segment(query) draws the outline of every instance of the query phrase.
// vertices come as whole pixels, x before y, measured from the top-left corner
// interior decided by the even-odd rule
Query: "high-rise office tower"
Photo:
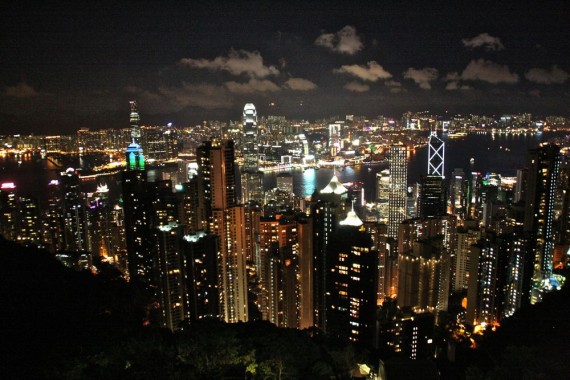
[[[457,230],[457,236],[455,248],[455,253],[452,270],[452,291],[457,292],[467,289],[469,284],[469,273],[471,265],[470,261],[471,253],[471,246],[477,242],[482,237],[482,231],[476,227],[475,222],[470,225],[465,225]]]
[[[292,220],[288,220],[282,214],[271,218],[264,218],[260,221],[259,238],[260,265],[256,267],[262,290],[259,302],[262,318],[282,327],[297,327],[298,314],[297,309],[298,294],[297,275],[299,248],[297,241],[297,223]]]
[[[254,204],[244,205],[245,219],[246,223],[245,227],[246,241],[246,260],[253,265],[253,268],[257,271],[260,265],[259,235],[260,231],[260,219],[263,211],[260,205]]]
[[[373,249],[378,252],[378,302],[383,303],[386,298],[397,296],[397,270],[398,258],[397,252],[398,248],[395,239],[387,238],[387,224],[380,222],[364,222],[364,226],[372,239],[373,245]]]
[[[156,286],[153,258],[154,260],[152,221],[152,210],[148,192],[147,173],[145,167],[145,160],[142,150],[135,140],[141,136],[138,127],[139,118],[135,102],[131,101],[131,133],[132,141],[127,148],[125,153],[126,161],[126,170],[122,172],[122,192],[125,232],[125,239],[127,254],[127,266],[130,279],[143,282],[148,286]]]
[[[399,224],[407,217],[406,210],[407,186],[407,148],[402,145],[392,145],[389,152],[390,182],[388,212],[388,237],[397,238]]]
[[[560,171],[558,179],[558,185],[557,208],[556,213],[558,217],[557,219],[558,243],[562,245],[570,244],[570,154],[567,153],[561,157]]]
[[[329,151],[330,155],[334,157],[336,155],[342,150],[342,124],[336,123],[332,124],[329,124],[328,128],[329,130],[329,143],[328,141]]]
[[[473,326],[482,324],[491,325],[499,321],[499,314],[498,310],[503,290],[499,285],[499,260],[500,252],[498,243],[491,233],[488,236],[481,239],[475,244],[471,248],[468,292],[466,318],[466,323]]]
[[[257,112],[255,106],[251,103],[247,103],[244,108],[243,113],[243,140],[242,147],[243,165],[241,173],[241,179],[242,199],[243,203],[256,202],[261,203],[263,199],[263,191],[262,176],[259,170],[259,141],[257,121]]]
[[[4,238],[8,240],[16,240],[17,233],[16,230],[17,208],[16,185],[12,182],[6,182],[1,185],[0,190],[0,208],[2,213],[0,222],[1,232]]]
[[[218,264],[220,312],[223,319],[227,322],[248,321],[246,260],[245,214],[243,205],[238,205],[237,200],[234,164],[235,160],[233,140],[223,142],[217,141],[205,141],[197,150],[199,169],[199,178],[202,184],[201,188],[205,189],[203,199],[208,210],[206,214],[209,218],[209,231],[220,237],[221,251]]]
[[[132,143],[140,143],[141,135],[141,130],[139,125],[140,119],[140,115],[139,117],[137,102],[133,100],[134,101],[130,101],[130,124]]]
[[[422,219],[437,217],[446,213],[446,201],[443,181],[444,177],[445,144],[442,140],[438,138],[436,132],[432,132],[429,138],[428,149],[428,160],[427,175],[420,178],[418,202],[417,207],[417,216]]]
[[[412,360],[424,360],[433,358],[435,347],[434,341],[435,333],[435,316],[431,313],[412,314],[399,315],[396,323],[397,337],[395,343],[395,351]]]
[[[346,215],[346,203],[348,196],[348,190],[343,186],[335,175],[334,175],[328,185],[319,192],[312,200],[311,214],[313,223],[313,279],[314,325],[319,328],[326,331],[326,286],[327,270],[328,266],[327,261],[327,248],[336,230],[338,222]]]
[[[502,308],[500,318],[511,317],[522,305],[523,297],[525,251],[527,246],[527,242],[523,234],[517,231],[506,236],[502,236],[501,253],[504,258],[504,263],[503,268],[500,268],[504,273],[504,303]]]
[[[550,279],[553,267],[554,231],[553,225],[554,219],[554,205],[560,160],[560,147],[552,144],[541,144],[538,148],[530,151],[530,158],[526,194],[524,229],[530,236],[530,251],[529,266],[532,258],[532,281],[530,298],[531,304],[540,301],[542,292],[550,287]]]
[[[481,219],[481,205],[482,193],[483,181],[482,174],[479,172],[471,171],[467,186],[467,200],[468,202],[467,217],[471,219]]]
[[[267,320],[277,325],[278,323],[278,292],[276,266],[279,255],[279,226],[280,222],[275,218],[262,218],[259,223],[259,265],[256,266],[261,289],[258,299],[258,306],[262,315],[262,319]]]
[[[244,164],[243,166],[244,170],[256,172],[259,168],[258,163],[258,138],[257,115],[256,107],[251,103],[247,103],[244,107],[243,114],[243,152]]]
[[[203,231],[199,231],[193,234],[189,234],[184,236],[182,244],[184,257],[183,256],[185,291],[187,295],[183,298],[187,301],[186,314],[190,321],[194,321],[206,318],[220,318],[217,264],[217,259],[220,252],[220,241],[218,236],[207,233]]]
[[[167,225],[161,225],[156,232],[157,237],[156,262],[157,292],[157,298],[160,305],[161,315],[161,326],[174,331],[181,329],[181,323],[186,317],[185,306],[187,303],[186,298],[186,291],[182,247],[183,226],[177,224],[173,222]]]
[[[41,244],[42,239],[40,225],[40,210],[38,200],[30,196],[20,196],[18,198],[19,220],[17,241],[24,245],[31,245],[36,246]]]
[[[381,221],[386,222],[388,219],[388,207],[389,203],[390,183],[390,171],[387,169],[385,169],[380,172],[376,174],[376,189],[377,207],[379,215]]]
[[[454,215],[461,217],[464,217],[466,212],[465,207],[467,194],[466,183],[466,179],[465,174],[461,168],[456,168],[452,173],[449,186],[450,186],[449,197],[449,212]]]
[[[419,190],[418,211],[417,215],[420,219],[424,219],[436,217],[446,214],[446,202],[443,179],[442,177],[434,175],[430,175],[426,176],[421,176],[420,179]]]
[[[428,239],[424,239],[415,241],[411,250],[405,250],[398,253],[398,306],[403,307],[411,307],[412,309],[427,310],[433,311],[439,309],[438,305],[440,282],[447,280],[440,277],[442,273],[441,267],[444,263],[444,257],[448,256],[448,253],[444,251],[442,240],[436,237]],[[402,224],[400,228],[406,228],[406,224]]]
[[[299,261],[299,321],[298,328],[303,329],[308,328],[313,326],[314,303],[313,302],[313,224],[311,220],[298,220],[297,226],[299,253],[298,251]]]
[[[528,172],[528,168],[523,168],[521,169],[517,169],[517,174],[516,178],[517,178],[514,194],[513,201],[514,203],[523,202],[526,200],[526,192]]]
[[[403,307],[409,307],[421,310],[440,311],[447,310],[449,291],[451,264],[451,259],[455,245],[455,233],[456,217],[447,215],[425,220],[417,219],[409,219],[402,222],[399,229],[398,248],[398,306]]]
[[[427,176],[434,176],[445,177],[444,167],[445,151],[445,144],[442,140],[437,137],[437,132],[432,132],[430,135],[428,145],[428,159]]]
[[[361,228],[362,222],[352,209],[340,224],[327,248],[327,253],[330,260],[327,264],[326,319],[326,333],[370,347],[375,346],[378,267],[378,253],[372,249],[373,243],[371,238],[367,231]]]
[[[62,185],[63,199],[64,235],[64,248],[69,251],[79,252],[88,250],[89,243],[86,228],[86,202],[83,194],[80,189],[80,183],[79,176],[73,168],[68,168],[61,176],[60,180]]]
[[[152,210],[152,217],[151,224],[154,226],[159,226],[168,225],[179,220],[178,213],[178,200],[175,193],[173,192],[172,183],[170,180],[161,180],[148,184],[148,189]]]
[[[199,185],[198,176],[189,179],[189,181],[182,184],[177,188],[177,194],[179,208],[178,212],[180,224],[184,225],[186,234],[193,234],[200,230],[207,231],[207,217],[203,213],[205,208],[200,208],[200,201],[201,195],[199,189]]]
[[[115,231],[112,215],[112,206],[108,197],[109,190],[106,185],[98,185],[95,193],[88,193],[87,205],[88,203],[87,216],[88,229],[90,248],[90,252],[95,256],[101,256],[105,259],[114,257],[117,252],[115,249]]]
[[[47,189],[47,205],[44,216],[44,240],[49,249],[53,253],[58,252],[62,250],[64,245],[63,222],[62,197],[61,194],[61,184],[59,180],[53,180],[49,182]]]

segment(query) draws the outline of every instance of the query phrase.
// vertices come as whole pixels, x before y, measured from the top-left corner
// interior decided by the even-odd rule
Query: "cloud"
[[[448,83],[445,88],[447,90],[471,90],[474,88],[471,86],[463,84],[461,85],[456,81],[452,81]]]
[[[316,84],[306,79],[300,78],[290,78],[284,83],[284,87],[292,90],[301,91],[307,91],[312,90],[317,88]]]
[[[188,107],[197,107],[206,109],[233,108],[232,96],[224,86],[213,85],[205,83],[192,84],[184,83],[178,87],[161,86],[156,90],[152,91],[133,86],[126,86],[125,91],[136,96],[139,101],[148,106],[149,112],[162,113],[176,112]]]
[[[482,59],[472,60],[457,79],[464,80],[476,80],[483,81],[494,84],[501,83],[507,83],[511,84],[519,82],[519,77],[516,73],[512,73],[507,65],[502,65]]]
[[[535,68],[528,70],[525,74],[526,79],[532,82],[543,84],[559,84],[563,83],[568,80],[570,76],[567,72],[561,69],[558,66],[554,65],[549,69]]]
[[[427,67],[429,68],[417,69],[413,68],[409,68],[403,75],[405,79],[412,79],[415,83],[419,85],[420,88],[427,90],[431,89],[431,85],[430,82],[435,80],[438,78],[439,74],[437,69]]]
[[[387,79],[393,76],[388,72],[380,65],[375,61],[369,61],[366,66],[364,65],[345,65],[341,66],[341,68],[333,70],[334,73],[347,74],[356,77],[365,81],[369,81],[374,82],[380,79]]]
[[[359,36],[357,35],[355,27],[347,25],[336,33],[323,33],[315,40],[315,44],[326,48],[334,52],[342,54],[353,55],[362,50],[363,44]]]
[[[451,72],[453,73],[448,73],[444,79],[446,81],[458,81],[460,78],[460,76],[458,72]]]
[[[360,93],[362,92],[366,92],[370,90],[370,86],[369,85],[356,82],[349,82],[343,87],[347,90]]]
[[[387,87],[396,88],[401,88],[402,84],[400,82],[393,80],[389,80],[385,82],[385,84]]]
[[[480,47],[484,48],[488,51],[494,51],[503,50],[504,46],[498,37],[494,37],[486,33],[482,33],[470,39],[461,39],[465,47],[472,49]]]
[[[267,92],[277,92],[281,88],[271,81],[265,80],[250,79],[250,81],[246,83],[240,83],[233,81],[228,82],[224,83],[225,86],[230,92],[240,94],[250,94],[258,92],[260,93]]]
[[[38,96],[39,94],[33,87],[24,82],[21,82],[13,86],[9,86],[4,88],[4,95],[9,97],[22,98],[29,98]]]
[[[263,64],[263,59],[258,51],[254,51],[238,50],[238,51],[231,49],[227,57],[220,56],[213,59],[214,60],[185,58],[179,60],[179,64],[193,68],[207,69],[213,71],[226,71],[233,75],[240,75],[244,74],[252,77],[263,78],[272,75],[279,75],[279,70],[274,66],[267,66]]]

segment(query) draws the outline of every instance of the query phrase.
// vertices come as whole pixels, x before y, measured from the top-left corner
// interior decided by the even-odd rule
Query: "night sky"
[[[310,119],[344,114],[400,116],[405,110],[462,113],[468,112],[492,114],[528,111],[540,115],[568,115],[570,102],[570,12],[565,1],[537,1],[530,5],[523,1],[419,2],[397,1],[344,2],[214,1],[133,2],[129,1],[48,2],[0,1],[0,133],[49,133],[72,132],[84,126],[92,129],[128,127],[128,100],[137,99],[143,125],[173,123],[184,127],[207,119],[238,120],[245,102],[255,102],[259,115],[273,114]]]

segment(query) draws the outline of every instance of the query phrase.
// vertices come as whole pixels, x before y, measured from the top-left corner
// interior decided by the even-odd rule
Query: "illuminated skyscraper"
[[[389,189],[388,216],[388,237],[397,238],[399,225],[406,217],[407,181],[407,148],[402,145],[391,145],[389,153],[390,180]]]
[[[258,146],[259,142],[257,120],[257,112],[255,107],[252,103],[247,103],[244,108],[243,115],[243,137],[242,154],[244,159],[241,175],[241,181],[242,199],[243,203],[248,203],[252,201],[261,203],[263,199],[263,191],[262,176],[259,170],[259,150]]]
[[[44,238],[45,242],[49,247],[50,252],[54,253],[62,250],[64,242],[63,225],[62,195],[61,192],[61,184],[59,180],[53,180],[49,182],[47,189],[47,205],[44,216]]]
[[[422,219],[437,217],[446,213],[446,201],[443,182],[444,176],[444,154],[445,144],[442,140],[438,138],[436,132],[432,132],[429,138],[428,149],[428,159],[427,176],[422,176],[420,179],[419,194],[417,208],[417,216]]]
[[[299,253],[299,315],[299,323],[298,327],[301,329],[308,328],[313,326],[314,303],[313,302],[313,224],[311,220],[302,220],[297,222]]]
[[[40,214],[38,200],[30,196],[20,196],[18,199],[19,219],[18,228],[18,235],[17,240],[24,245],[31,245],[35,246],[40,245],[42,239],[40,225]]]
[[[556,188],[560,161],[560,147],[552,144],[542,144],[539,148],[531,150],[527,184],[524,227],[525,231],[530,234],[530,253],[532,257],[532,285],[530,297],[532,303],[540,302],[542,292],[550,287],[550,282],[553,266],[554,232],[553,226]]]
[[[398,246],[398,306],[403,307],[409,307],[421,310],[440,311],[447,311],[450,283],[451,259],[455,245],[455,232],[456,220],[454,216],[447,215],[423,220],[419,219],[408,219],[402,222],[399,227]]]
[[[218,281],[221,317],[224,321],[233,323],[248,320],[246,260],[245,214],[243,205],[238,205],[237,200],[234,165],[235,161],[233,140],[223,142],[215,141],[206,141],[197,150],[201,188],[205,190],[203,196],[204,206],[208,209],[209,231],[220,237],[221,250],[218,261]]]
[[[131,280],[141,281],[149,285],[155,285],[153,255],[153,245],[151,222],[151,206],[147,188],[147,174],[142,150],[135,140],[141,136],[138,127],[139,118],[135,102],[131,101],[131,135],[133,142],[126,148],[126,170],[122,172],[122,195],[125,223],[125,235],[127,254],[128,271]]]
[[[339,222],[346,214],[346,201],[348,197],[348,190],[341,184],[336,175],[334,175],[328,185],[322,189],[315,199],[312,199],[313,204],[311,209],[311,213],[313,222],[313,279],[314,325],[319,328],[326,331],[326,291],[328,260],[327,251],[330,241],[334,235]]]
[[[243,113],[243,153],[244,163],[243,167],[244,171],[257,172],[259,168],[258,163],[258,138],[257,115],[256,107],[251,103],[247,103],[244,108]]]
[[[115,240],[114,227],[112,217],[112,209],[108,195],[109,191],[107,185],[98,185],[95,193],[88,193],[88,201],[87,217],[90,251],[95,256],[102,256],[105,258],[113,258],[117,252],[115,249]]]
[[[65,243],[64,248],[69,251],[78,252],[88,250],[88,236],[86,232],[86,202],[83,194],[80,189],[80,183],[79,176],[73,168],[68,168],[61,176],[61,180],[63,195],[64,238]]]
[[[134,100],[130,102],[130,124],[132,141],[133,143],[140,142],[141,134],[140,125],[139,127],[140,118],[139,116],[137,102]]]
[[[428,149],[428,161],[427,176],[434,176],[445,177],[444,167],[445,149],[445,144],[442,140],[438,138],[436,132],[432,132],[429,138]]]
[[[388,212],[390,181],[390,173],[388,169],[385,169],[380,172],[376,174],[376,184],[377,204],[377,208],[380,216],[380,220],[385,222],[388,218]]]
[[[467,289],[469,284],[469,278],[471,250],[471,246],[477,242],[482,237],[482,231],[475,227],[475,223],[471,223],[474,225],[466,225],[458,229],[455,247],[455,256],[452,271],[453,275],[452,290],[458,292]]]
[[[446,214],[446,201],[443,182],[443,177],[441,177],[436,175],[420,176],[419,196],[418,205],[418,210],[417,214],[420,219],[424,219],[436,217]]]
[[[327,253],[329,260],[327,264],[326,295],[326,333],[332,335],[370,347],[374,346],[376,326],[376,308],[378,284],[378,252],[372,249],[373,243],[370,234],[362,227],[363,223],[352,209],[344,220],[340,221],[339,225],[327,248]]]
[[[329,124],[328,128],[329,130],[329,152],[333,157],[337,154],[342,150],[342,124],[334,123],[336,124]]]
[[[1,232],[4,238],[8,240],[16,240],[17,233],[16,230],[17,208],[16,187],[13,182],[2,183],[0,190],[0,207],[2,215],[0,221]]]
[[[260,296],[260,309],[263,318],[281,327],[297,327],[297,283],[296,272],[298,261],[297,226],[295,221],[284,219],[281,214],[271,218],[265,218],[260,221],[259,243],[260,249],[260,265],[256,266],[262,289]]]
[[[185,307],[187,304],[186,297],[185,274],[183,261],[182,244],[183,226],[177,224],[174,222],[167,225],[158,226],[157,237],[156,258],[157,288],[157,298],[159,302],[161,311],[161,326],[169,329],[173,331],[180,329],[181,323],[186,318],[186,312]]]
[[[461,168],[456,168],[452,173],[450,181],[449,204],[449,210],[451,214],[462,217],[465,215],[465,208],[467,200],[467,186],[466,178],[465,174]],[[476,200],[473,207],[477,207],[475,206],[479,203]]]
[[[196,233],[184,236],[183,240],[184,263],[186,294],[184,298],[187,301],[186,312],[191,321],[195,321],[205,318],[219,318],[218,284],[217,263],[217,259],[220,253],[220,248],[219,237],[202,231]]]
[[[504,237],[504,240],[501,255],[505,256],[504,275],[504,306],[501,312],[501,318],[509,317],[515,313],[522,305],[524,277],[524,265],[525,251],[527,242],[522,233],[516,232]]]

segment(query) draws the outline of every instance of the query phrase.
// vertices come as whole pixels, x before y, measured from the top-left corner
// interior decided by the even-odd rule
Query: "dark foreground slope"
[[[343,378],[361,357],[351,346],[330,340],[313,331],[301,331],[290,329],[280,329],[266,322],[255,322],[244,324],[227,324],[214,320],[202,321],[176,334],[148,325],[147,320],[149,300],[141,290],[126,282],[111,268],[103,267],[99,274],[80,272],[65,267],[46,252],[0,240],[0,299],[2,303],[0,333],[1,349],[0,378],[5,379],[108,379],[112,378],[133,379],[163,379],[173,378],[196,379],[243,378]]]

